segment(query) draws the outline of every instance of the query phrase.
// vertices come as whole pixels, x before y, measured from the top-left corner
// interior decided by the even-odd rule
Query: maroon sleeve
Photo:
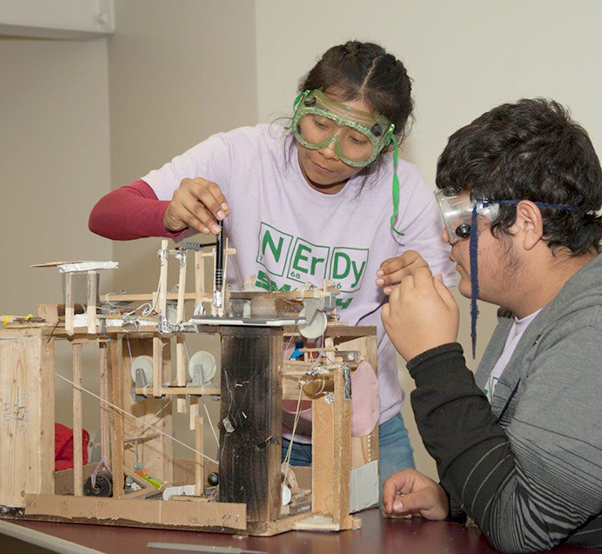
[[[165,211],[166,211],[170,201],[160,201],[150,186],[144,180],[139,180],[113,191],[101,198],[94,207],[89,218],[89,229],[94,233],[113,240],[128,240],[146,237],[162,237],[177,238],[188,230],[186,229],[176,233],[165,231],[163,224]]]

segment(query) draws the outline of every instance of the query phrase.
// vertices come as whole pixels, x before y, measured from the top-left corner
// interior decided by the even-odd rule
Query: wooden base
[[[361,519],[351,515],[343,522],[338,523],[327,517],[306,513],[282,517],[272,522],[246,522],[246,506],[242,504],[211,502],[152,501],[108,498],[43,495],[26,495],[25,499],[26,505],[25,509],[13,510],[0,514],[0,519],[63,522],[130,527],[188,530],[203,532],[234,534],[269,537],[290,531],[315,531],[330,532],[361,528]]]

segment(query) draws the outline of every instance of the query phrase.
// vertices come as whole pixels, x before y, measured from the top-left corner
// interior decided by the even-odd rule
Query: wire
[[[103,403],[111,407],[117,411],[142,423],[147,426],[147,422],[131,414],[81,386],[77,385],[72,381],[56,372],[55,373],[56,376],[70,384],[76,389],[91,395]],[[165,432],[152,425],[148,425],[154,430],[178,444],[214,463],[219,464],[216,460],[193,448]]]

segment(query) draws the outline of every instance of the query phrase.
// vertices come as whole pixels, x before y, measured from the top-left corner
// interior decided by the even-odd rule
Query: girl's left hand
[[[419,268],[414,275],[407,276],[399,286],[394,287],[389,299],[389,303],[383,306],[381,316],[386,331],[398,352],[407,361],[432,348],[457,341],[459,322],[459,309],[451,293],[443,283],[440,274],[434,278],[428,268]]]
[[[400,256],[388,259],[383,262],[376,274],[377,277],[376,282],[376,286],[384,286],[383,291],[385,295],[390,295],[393,289],[393,285],[400,283],[406,276],[412,275],[420,268],[429,268],[428,264],[417,251],[410,250],[405,252]]]

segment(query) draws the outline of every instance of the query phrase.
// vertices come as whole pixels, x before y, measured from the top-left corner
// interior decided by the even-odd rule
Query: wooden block
[[[279,367],[282,362],[282,329],[239,327],[220,327],[219,331],[222,337],[221,405],[220,440],[220,502],[246,502],[248,521],[271,521],[279,518],[281,505],[281,469],[282,386],[280,380]]]
[[[82,418],[82,391],[75,387],[77,386],[82,387],[82,343],[76,342],[72,344],[72,380],[75,386],[72,388],[73,394],[73,456],[74,454],[73,488],[75,496],[83,496],[83,439],[82,435],[83,431]]]
[[[54,339],[49,341],[43,329],[28,329],[23,331],[4,329],[0,331],[0,405],[2,424],[0,428],[0,506],[24,507],[26,493],[54,494],[54,412],[55,408],[54,367]]]
[[[42,318],[47,322],[45,323],[56,325],[59,321],[59,304],[41,304],[37,306],[37,315]]]

